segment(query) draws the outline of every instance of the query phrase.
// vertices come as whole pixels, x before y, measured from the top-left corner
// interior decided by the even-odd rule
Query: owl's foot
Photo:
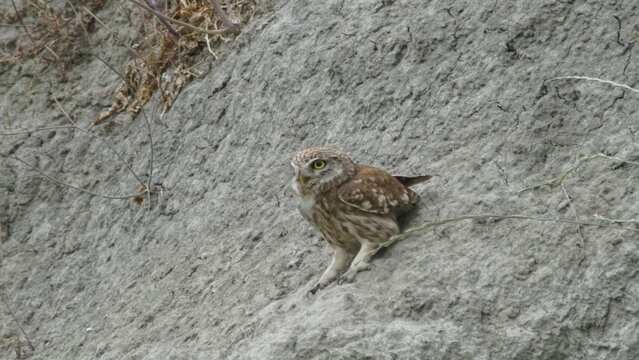
[[[333,255],[333,260],[324,273],[317,284],[313,288],[309,290],[308,294],[314,295],[317,291],[327,286],[337,279],[339,274],[342,270],[348,266],[349,254],[345,249],[337,247]]]
[[[353,282],[357,274],[362,271],[368,271],[374,266],[370,263],[359,262],[361,263],[352,265],[347,272],[342,275],[336,282],[340,285]]]

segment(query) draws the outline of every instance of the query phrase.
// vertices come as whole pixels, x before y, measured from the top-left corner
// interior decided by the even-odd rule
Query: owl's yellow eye
[[[312,165],[314,169],[321,169],[325,167],[326,166],[326,162],[323,160],[315,160]]]

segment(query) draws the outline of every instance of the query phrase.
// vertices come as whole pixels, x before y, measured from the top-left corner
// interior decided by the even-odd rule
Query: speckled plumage
[[[357,164],[346,155],[337,149],[328,147],[313,147],[297,153],[291,163],[296,172],[292,187],[300,199],[298,208],[305,219],[319,231],[334,250],[333,261],[312,291],[312,293],[334,281],[347,266],[351,257],[355,256],[348,271],[344,275],[344,280],[351,281],[358,272],[367,268],[370,257],[380,244],[399,232],[396,216],[419,200],[419,196],[404,184],[412,185],[430,179],[428,175],[404,177],[395,177],[375,167]],[[319,168],[314,167],[323,163],[323,167]]]

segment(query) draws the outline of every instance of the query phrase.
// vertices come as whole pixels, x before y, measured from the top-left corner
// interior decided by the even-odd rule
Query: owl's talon
[[[357,273],[357,271],[348,270],[345,274],[343,274],[337,281],[338,285],[342,285],[348,283],[352,283],[354,280]]]
[[[311,295],[315,295],[317,291],[321,288],[320,284],[319,283],[317,284],[307,292],[307,298],[311,297],[309,296]]]
[[[371,269],[374,265],[370,263],[364,262],[359,262],[353,266],[336,281],[340,285],[353,282],[357,274],[362,271],[367,271]]]

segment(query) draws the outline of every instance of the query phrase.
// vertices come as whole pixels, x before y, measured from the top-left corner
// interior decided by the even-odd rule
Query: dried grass
[[[167,11],[161,13],[148,6],[149,2],[130,0],[140,8],[139,44],[131,46],[119,38],[109,25],[109,19],[101,18],[99,12],[105,4],[106,0],[63,0],[55,6],[49,0],[26,0],[19,6],[12,0],[15,12],[11,14],[0,14],[0,22],[5,27],[20,27],[23,33],[2,46],[6,49],[0,58],[0,71],[11,65],[23,66],[32,59],[37,67],[36,72],[46,69],[40,65],[55,64],[63,75],[76,60],[93,52],[90,34],[99,25],[111,33],[117,45],[128,47],[135,59],[126,66],[121,76],[123,80],[113,93],[115,99],[111,107],[100,113],[91,125],[96,125],[122,110],[135,117],[157,91],[161,91],[162,114],[169,109],[183,88],[204,73],[196,69],[197,55],[204,49],[216,58],[214,48],[230,40],[223,36],[226,32],[233,33],[239,31],[239,24],[249,22],[256,15],[259,0],[226,0],[223,5],[216,1],[217,13],[210,1],[183,0],[167,1]],[[131,26],[135,26],[135,16],[129,16],[131,10],[125,9],[123,13]],[[147,31],[147,24],[155,24],[156,17],[164,26],[151,26],[151,31]],[[109,64],[111,68],[122,68],[122,64]]]
[[[215,56],[211,47],[229,41],[220,34],[203,33],[190,27],[178,26],[176,30],[180,37],[173,36],[169,27],[160,28],[160,36],[153,34],[144,41],[152,44],[144,56],[136,59],[128,65],[123,76],[125,80],[120,85],[114,92],[115,100],[111,107],[98,115],[92,126],[99,124],[114,114],[125,110],[132,116],[136,116],[157,90],[161,90],[162,114],[169,109],[183,88],[192,81],[203,74],[195,68],[196,57],[192,56],[205,48]],[[171,18],[189,24],[197,28],[208,30],[219,30],[223,28],[224,24],[221,18],[217,15],[209,2],[203,2],[192,0],[183,0],[175,4],[165,15]],[[225,9],[233,19],[243,22],[250,21],[256,12],[256,1],[240,0],[230,2],[231,10]]]
[[[23,65],[26,61],[31,59],[35,61],[36,65],[45,64],[55,64],[60,71],[66,71],[71,63],[80,55],[81,41],[92,27],[94,19],[87,14],[80,16],[76,11],[74,6],[70,3],[59,8],[54,7],[48,2],[41,0],[34,0],[24,1],[20,7],[16,5],[15,0],[11,0],[15,11],[13,14],[0,14],[0,22],[6,25],[15,25],[22,28],[23,33],[2,46],[6,49],[0,60],[0,70],[4,70],[9,65]],[[76,0],[76,4],[82,5],[96,12],[104,6],[104,0]]]

